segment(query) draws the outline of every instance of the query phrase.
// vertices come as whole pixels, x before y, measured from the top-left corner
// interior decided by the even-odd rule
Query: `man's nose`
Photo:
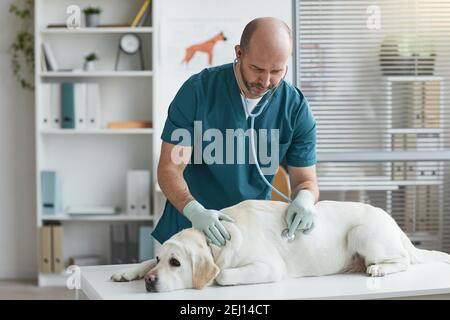
[[[156,292],[156,284],[158,280],[158,278],[156,274],[150,274],[145,276],[145,283],[147,292]]]
[[[266,73],[268,74],[264,74],[260,75],[259,81],[260,79],[260,85],[264,87],[265,88],[267,88],[270,84],[270,73]]]

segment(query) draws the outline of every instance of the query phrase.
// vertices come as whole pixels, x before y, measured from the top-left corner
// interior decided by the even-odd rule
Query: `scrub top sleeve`
[[[182,86],[169,106],[167,118],[161,135],[161,139],[166,142],[176,145],[189,146],[193,146],[194,127],[194,123],[197,106],[197,102],[195,89],[190,79],[189,78]]]
[[[312,166],[312,165],[316,164],[316,122],[306,99],[304,99],[299,109],[298,115],[295,124],[292,140],[286,154],[286,162],[289,166],[302,167]]]

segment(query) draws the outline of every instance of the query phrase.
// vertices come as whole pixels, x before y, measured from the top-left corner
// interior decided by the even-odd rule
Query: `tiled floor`
[[[76,299],[76,295],[75,291],[72,291],[65,288],[60,287],[50,288],[49,287],[41,288],[38,287],[35,281],[27,280],[0,280],[0,300],[69,300]]]

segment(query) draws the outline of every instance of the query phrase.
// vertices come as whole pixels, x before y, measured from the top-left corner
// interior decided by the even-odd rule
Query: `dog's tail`
[[[418,264],[432,262],[444,262],[450,264],[450,255],[446,253],[438,251],[432,250],[419,249],[414,246],[410,240],[402,230],[400,230],[402,243],[404,247],[410,255],[411,263],[414,264]]]

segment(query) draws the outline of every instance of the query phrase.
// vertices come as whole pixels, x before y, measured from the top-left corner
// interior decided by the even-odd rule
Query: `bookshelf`
[[[64,231],[62,241],[62,257],[66,269],[71,258],[83,256],[100,256],[103,264],[112,264],[110,227],[124,224],[153,227],[155,194],[157,190],[155,169],[157,162],[154,143],[154,128],[118,129],[106,129],[107,122],[142,120],[153,121],[155,110],[154,78],[153,67],[156,63],[153,15],[149,14],[143,27],[118,26],[131,23],[144,2],[143,0],[35,0],[35,51],[36,71],[35,75],[36,89],[35,103],[36,111],[36,187],[37,192],[36,225],[39,237],[41,227],[48,225],[61,225]],[[44,125],[43,120],[48,101],[48,86],[64,83],[97,83],[99,90],[101,116],[97,128],[67,129]],[[128,170],[146,170],[150,172],[150,188],[149,193],[150,215],[131,215],[127,213],[127,174]],[[44,214],[42,208],[42,189],[41,172],[47,170],[57,171],[62,181],[63,210],[52,215]],[[49,27],[49,25],[64,24],[69,15],[66,10],[71,5],[77,5],[82,9],[89,6],[102,7],[101,22],[110,27],[85,28],[83,14],[80,29],[70,29],[62,27]],[[138,57],[121,55],[120,70],[115,70],[115,61],[120,37],[127,33],[136,34],[141,40],[144,57],[144,70],[140,69]],[[112,215],[69,215],[63,211],[66,206],[115,206],[120,208],[120,213]],[[63,272],[43,272],[39,267],[38,276],[38,286],[59,285],[64,286],[68,275]],[[50,46],[61,71],[44,69],[42,57],[44,41]],[[94,51],[100,57],[94,72],[83,71],[83,57]],[[42,246],[40,236],[37,240],[38,266],[41,267]],[[148,234],[149,242],[152,235]]]
[[[140,77],[138,78],[147,77],[152,77],[153,73],[150,71],[96,71],[90,72],[82,71],[64,72],[47,71],[39,74],[43,78],[89,78],[104,77],[113,78],[118,77],[116,78],[127,77]]]
[[[95,28],[87,27],[81,27],[78,29],[56,28],[45,28],[41,29],[40,33],[43,34],[95,34],[100,33],[104,34],[113,33],[137,33],[144,34],[153,32],[153,27],[141,27],[137,28],[127,27],[102,27],[104,28],[99,27]]]

